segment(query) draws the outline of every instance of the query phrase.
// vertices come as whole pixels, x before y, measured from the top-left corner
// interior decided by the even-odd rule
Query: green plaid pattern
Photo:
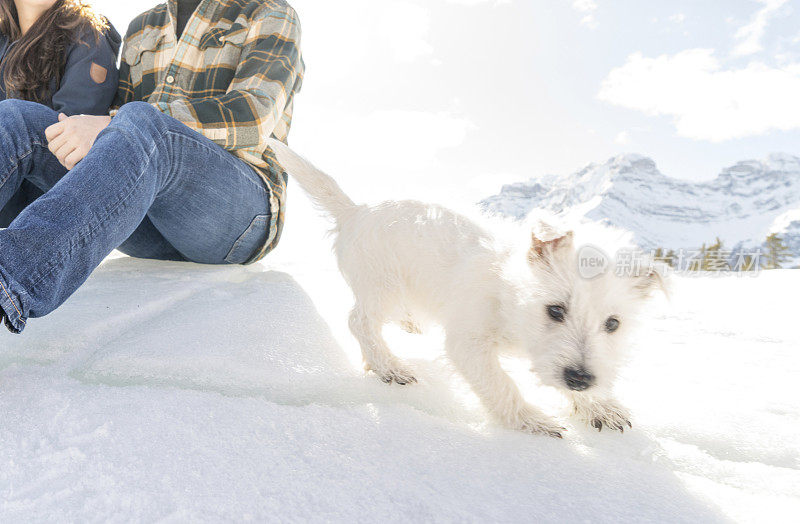
[[[169,0],[133,19],[125,38],[120,67],[120,86],[114,106],[119,107],[130,101],[145,101],[197,131],[253,166],[262,177],[270,190],[272,222],[267,241],[258,254],[247,263],[260,260],[277,245],[284,223],[287,176],[266,144],[267,139],[272,137],[285,142],[291,125],[294,95],[301,89],[304,67],[300,49],[300,25],[296,12],[283,0],[202,0],[178,41],[175,36],[177,0]]]

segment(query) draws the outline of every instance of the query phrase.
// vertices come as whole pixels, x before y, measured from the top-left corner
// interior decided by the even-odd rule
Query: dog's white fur
[[[350,329],[361,345],[365,366],[387,382],[405,384],[416,381],[411,370],[391,352],[381,334],[386,322],[396,322],[412,333],[429,321],[439,323],[446,331],[446,354],[494,417],[510,428],[560,437],[564,427],[525,401],[512,379],[502,370],[498,358],[502,352],[519,349],[530,359],[542,382],[564,391],[571,398],[578,416],[599,430],[604,426],[619,430],[630,424],[628,412],[611,397],[611,388],[620,359],[624,339],[636,311],[651,291],[662,284],[660,273],[652,271],[639,277],[618,277],[612,270],[592,279],[580,278],[571,232],[560,236],[545,225],[540,227],[522,253],[497,247],[492,235],[467,218],[442,207],[413,201],[392,201],[373,206],[355,204],[342,192],[337,183],[277,140],[269,144],[283,167],[309,195],[315,204],[334,218],[334,249],[341,272],[355,295],[355,304],[350,316]],[[582,368],[596,377],[594,385],[581,393],[566,387],[564,368]],[[563,305],[567,313],[563,322],[555,322],[548,314],[548,305]],[[603,326],[611,315],[620,320],[619,330],[609,334]]]

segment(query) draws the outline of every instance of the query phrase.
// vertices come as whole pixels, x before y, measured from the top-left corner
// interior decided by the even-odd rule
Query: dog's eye
[[[553,320],[557,322],[563,322],[566,314],[566,311],[564,307],[560,305],[551,305],[546,308],[549,317]]]
[[[612,316],[608,318],[605,322],[605,329],[608,333],[612,333],[616,331],[620,326],[620,322],[617,318]]]

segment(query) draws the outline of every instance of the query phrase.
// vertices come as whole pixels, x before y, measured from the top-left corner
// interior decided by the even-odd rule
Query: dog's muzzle
[[[591,387],[595,382],[595,376],[591,374],[583,368],[565,368],[563,375],[564,380],[568,388],[575,391],[583,391]]]

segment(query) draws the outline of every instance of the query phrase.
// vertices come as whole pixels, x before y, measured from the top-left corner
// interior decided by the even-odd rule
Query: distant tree
[[[670,267],[675,268],[676,258],[676,254],[674,250],[670,249],[666,254],[665,257],[664,262],[670,266]]]
[[[765,242],[766,251],[763,257],[763,267],[766,269],[777,269],[782,267],[782,265],[790,259],[790,250],[783,241],[783,239],[776,234],[778,233],[772,233],[767,238]]]
[[[715,242],[706,248],[704,249],[701,260],[701,270],[706,271],[717,272],[730,270],[730,265],[728,261],[730,254],[729,252],[725,251],[723,241],[718,237],[716,237]]]

